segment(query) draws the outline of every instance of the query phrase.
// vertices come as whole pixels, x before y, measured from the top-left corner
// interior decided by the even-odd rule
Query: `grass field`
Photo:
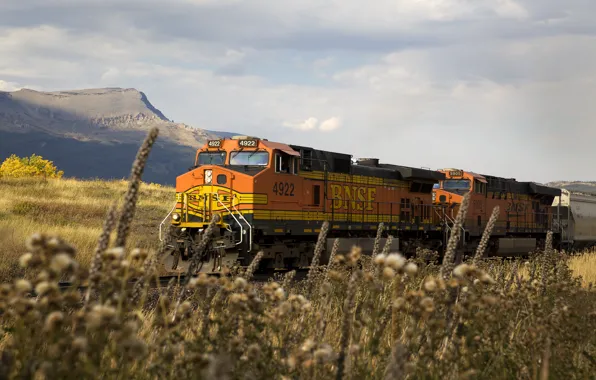
[[[25,240],[35,232],[57,234],[77,247],[81,265],[87,268],[97,244],[104,220],[112,203],[121,202],[128,185],[128,181],[81,181],[70,179],[0,179],[0,254],[0,281],[9,280],[21,273],[18,267],[18,257],[26,251]],[[174,204],[175,191],[173,187],[163,187],[159,185],[142,183],[129,243],[129,247],[150,248],[156,249],[159,244],[158,227]]]
[[[36,232],[57,234],[77,247],[81,265],[87,269],[89,264],[110,205],[114,202],[121,202],[128,185],[128,181],[82,181],[70,179],[50,179],[46,180],[24,179],[0,179],[0,245],[2,254],[0,264],[0,281],[9,280],[21,273],[18,264],[18,258],[26,249],[25,244],[26,238]],[[142,183],[135,218],[133,222],[129,247],[149,248],[157,249],[159,242],[157,233],[159,225],[173,205],[175,190],[171,187]],[[575,275],[582,276],[585,287],[591,282],[596,284],[596,252],[586,252],[586,254],[571,258],[569,265]]]
[[[250,281],[253,266],[233,277],[201,278],[155,291],[147,290],[148,279],[156,275],[155,259],[158,255],[157,226],[172,205],[173,189],[141,184],[139,198],[120,203],[119,215],[129,215],[136,202],[135,219],[101,227],[112,202],[125,199],[127,183],[65,180],[43,182],[10,180],[0,182],[2,275],[5,283],[0,286],[0,378],[71,379],[91,378],[114,379],[461,379],[592,379],[596,371],[596,296],[588,282],[595,280],[596,256],[592,252],[572,258],[549,247],[525,262],[471,261],[455,266],[449,259],[442,263],[432,259],[432,252],[422,251],[409,260],[380,246],[375,257],[362,256],[357,246],[344,255],[332,251],[329,266],[315,266],[305,282],[291,282],[292,274],[260,286]],[[91,279],[92,291],[82,297],[75,289],[60,292],[56,282],[65,276],[75,283]],[[106,243],[128,237],[126,249]],[[141,278],[137,287],[124,286],[129,278]],[[322,226],[320,238],[325,238],[326,226]],[[123,226],[131,222],[128,234]]]

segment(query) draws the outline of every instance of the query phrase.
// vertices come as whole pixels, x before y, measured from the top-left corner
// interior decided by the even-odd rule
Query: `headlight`
[[[205,169],[205,183],[208,184],[212,183],[212,171],[211,169],[207,169],[206,171]]]
[[[172,216],[173,220],[175,221],[179,221],[180,219],[180,215],[178,213],[174,213]]]

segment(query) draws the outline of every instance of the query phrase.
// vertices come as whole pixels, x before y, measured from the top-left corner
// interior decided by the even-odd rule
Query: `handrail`
[[[219,196],[219,194],[215,193],[210,193],[216,196],[215,197],[219,204],[225,208],[227,212],[231,215],[239,226],[240,228],[240,238],[239,242],[234,245],[238,245],[242,243],[243,239],[243,230],[244,230],[241,224],[238,220],[229,209],[220,199]]]
[[[166,220],[172,213],[175,209],[178,202],[176,201],[174,204],[174,205],[170,211],[162,221],[159,226],[159,239],[161,243],[163,240],[161,234],[162,236],[162,227]]]
[[[252,232],[252,228],[251,224],[247,221],[241,212],[237,209],[232,200],[231,203],[232,208],[239,214],[240,218],[245,221],[249,229],[249,246],[247,252],[250,252],[252,248],[252,241],[253,243],[252,237],[253,239]]]

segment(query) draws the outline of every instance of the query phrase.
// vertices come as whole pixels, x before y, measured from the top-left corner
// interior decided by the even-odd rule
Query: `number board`
[[[455,170],[453,171],[449,171],[449,176],[454,177],[462,177],[463,175],[463,171],[459,170]]]
[[[207,144],[209,148],[217,148],[221,147],[221,140],[209,140]]]
[[[255,140],[239,140],[238,143],[239,146],[244,147],[257,147],[257,141]]]

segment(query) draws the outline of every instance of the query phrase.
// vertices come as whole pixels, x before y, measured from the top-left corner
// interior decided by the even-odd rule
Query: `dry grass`
[[[17,267],[18,257],[26,251],[25,243],[26,238],[37,232],[42,233],[57,234],[76,246],[79,254],[78,259],[83,267],[87,268],[89,264],[110,205],[115,201],[121,201],[128,185],[128,181],[82,181],[70,179],[0,179],[0,245],[2,255],[0,261],[0,281],[9,280],[22,273]],[[158,245],[157,233],[159,224],[171,209],[174,199],[175,189],[154,184],[142,184],[138,201],[136,218],[132,225],[131,239],[127,247],[151,248],[156,249]]]
[[[451,262],[438,263],[433,252],[420,250],[415,258],[408,260],[379,246],[375,257],[362,256],[357,246],[346,256],[333,251],[330,266],[316,266],[309,275],[307,282],[292,282],[287,277],[258,286],[250,281],[250,272],[217,279],[202,276],[185,284],[149,293],[146,280],[155,275],[154,259],[160,256],[162,249],[126,249],[106,246],[99,234],[95,243],[98,265],[86,270],[76,261],[81,254],[58,236],[34,235],[27,241],[26,254],[18,259],[25,276],[0,286],[0,322],[4,332],[0,342],[0,378],[74,379],[89,378],[118,379],[474,379],[592,379],[596,370],[596,294],[584,288],[570,268],[581,260],[549,248],[527,260],[527,264],[493,261],[466,262],[454,268]],[[134,209],[135,197],[131,197],[105,226],[105,237],[113,231],[122,242],[135,234],[123,227]],[[74,290],[60,292],[55,283],[64,276],[77,283],[90,277],[97,285],[87,299]],[[137,287],[124,286],[130,277],[142,279]],[[33,288],[36,298],[28,296]],[[320,238],[325,239],[323,226]]]
[[[574,256],[570,259],[569,266],[575,276],[581,276],[583,285],[585,287],[589,287],[591,283],[592,285],[596,285],[596,251],[591,251],[578,255]]]

